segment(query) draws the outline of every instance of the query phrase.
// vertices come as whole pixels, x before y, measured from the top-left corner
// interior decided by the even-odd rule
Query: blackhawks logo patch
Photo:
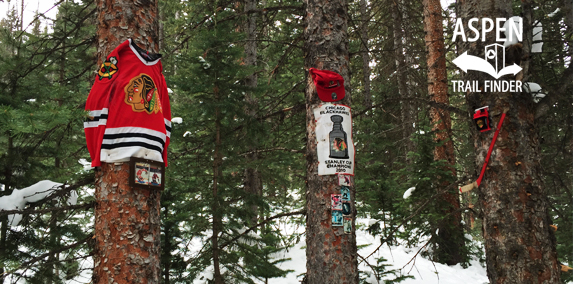
[[[162,107],[159,99],[156,85],[149,75],[143,73],[131,79],[124,89],[125,93],[125,103],[126,103],[132,106],[132,110],[136,112],[142,112],[144,111],[149,114],[162,112]]]
[[[118,61],[116,57],[111,57],[105,61],[101,66],[98,72],[99,79],[101,80],[104,78],[112,79],[113,75],[118,71],[118,69],[116,65]]]

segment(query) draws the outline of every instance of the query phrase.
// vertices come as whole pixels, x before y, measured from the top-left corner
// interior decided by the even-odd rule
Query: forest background
[[[279,269],[275,253],[296,243],[303,235],[282,233],[280,227],[286,223],[304,225],[305,172],[305,131],[304,7],[302,1],[261,1],[247,9],[244,1],[186,1],[164,0],[159,2],[162,60],[170,94],[174,122],[165,190],[162,194],[162,282],[167,283],[190,283],[212,264],[211,231],[213,213],[223,218],[220,240],[221,264],[228,282],[250,283],[255,279],[272,282],[273,277],[282,277],[289,272]],[[45,179],[73,185],[53,197],[29,205],[19,226],[10,226],[7,214],[1,214],[0,251],[0,279],[20,279],[32,283],[61,283],[82,273],[82,260],[91,257],[93,222],[93,173],[77,161],[89,158],[82,129],[86,113],[83,107],[93,81],[96,68],[95,9],[94,1],[57,1],[50,16],[37,14],[29,25],[22,22],[21,2],[3,0],[11,6],[0,23],[0,167],[1,197]],[[444,181],[436,179],[450,174],[434,157],[435,139],[429,111],[434,104],[428,95],[422,2],[409,0],[359,1],[348,2],[350,63],[353,113],[353,134],[356,150],[356,194],[358,215],[378,220],[363,228],[387,244],[405,243],[415,247],[423,239],[426,245],[425,257],[444,263],[451,262],[438,233],[445,220],[442,201],[433,197]],[[571,264],[573,256],[572,164],[573,104],[570,85],[561,81],[570,66],[572,31],[567,21],[573,8],[569,0],[534,2],[533,19],[543,30],[543,52],[532,55],[529,81],[540,85],[546,97],[521,94],[539,109],[534,130],[540,139],[541,175],[549,201],[551,218],[555,226],[559,261]],[[451,92],[448,108],[452,117],[451,139],[455,150],[457,175],[448,182],[462,185],[475,180],[479,171],[474,164],[475,150],[472,137],[479,135],[472,123],[470,109],[462,93]],[[459,54],[451,39],[457,10],[455,2],[443,6],[448,80],[460,79],[461,73],[451,62]],[[477,240],[483,239],[476,193],[461,194],[464,232]],[[212,190],[216,108],[220,110],[220,126],[222,157],[219,198],[225,205],[212,212]],[[458,261],[466,266],[470,258],[484,259],[482,250],[463,240],[463,252]],[[386,273],[386,259],[370,265],[381,275]],[[70,206],[66,202],[73,190],[79,195],[78,205]],[[225,99],[218,100],[213,97],[213,86],[217,86]],[[572,273],[563,273],[562,282],[573,281]],[[521,14],[520,1],[514,1],[514,14]],[[414,187],[411,197],[403,198],[407,189]],[[251,232],[246,229],[263,222]],[[246,179],[255,175],[257,182]]]

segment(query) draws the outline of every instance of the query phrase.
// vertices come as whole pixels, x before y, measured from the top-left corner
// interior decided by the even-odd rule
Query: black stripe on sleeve
[[[104,149],[108,150],[126,147],[130,147],[137,146],[157,151],[157,152],[162,153],[163,149],[157,146],[148,144],[144,142],[121,142],[123,143],[107,144],[102,144],[100,149]]]
[[[162,147],[164,147],[165,143],[162,138],[153,135],[141,133],[121,133],[119,134],[104,134],[103,140],[104,139],[109,139],[130,138],[144,138],[155,141],[161,143]]]
[[[92,119],[88,117],[88,118],[85,119],[85,122],[98,121],[101,119],[106,119],[108,118],[108,114],[101,114],[100,116],[96,116]]]

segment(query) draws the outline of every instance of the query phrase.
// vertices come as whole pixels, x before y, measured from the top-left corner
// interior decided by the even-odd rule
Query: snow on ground
[[[414,248],[406,248],[402,246],[396,246],[390,247],[383,245],[380,250],[367,259],[371,265],[376,265],[376,258],[384,257],[391,266],[387,267],[388,270],[397,269],[401,269],[403,275],[412,275],[416,279],[408,279],[399,283],[408,284],[480,284],[489,283],[485,268],[481,266],[477,260],[471,261],[470,265],[466,270],[459,265],[450,266],[432,262],[416,254],[423,243],[420,247]],[[302,278],[296,276],[306,272],[306,256],[304,248],[306,244],[303,238],[299,243],[284,253],[281,257],[292,259],[283,263],[279,267],[286,270],[295,270],[282,279],[277,278],[270,280],[270,283],[277,284],[294,284],[299,283]],[[359,254],[364,257],[372,253],[380,244],[379,237],[375,237],[362,230],[357,230],[357,242],[358,246],[369,245],[359,250]],[[360,265],[360,270],[371,274],[367,281],[372,284],[378,284],[370,268],[363,261]],[[370,219],[358,219],[356,223],[368,224]],[[387,280],[394,279],[391,274]],[[415,257],[415,261],[411,259]]]

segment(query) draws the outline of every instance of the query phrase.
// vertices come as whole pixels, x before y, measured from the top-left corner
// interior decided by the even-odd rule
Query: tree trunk
[[[112,164],[102,163],[101,169],[96,172],[96,186],[94,272],[93,276],[95,284],[112,283],[159,283],[160,275],[160,192],[155,190],[134,189],[129,186],[128,178],[129,166],[126,162]],[[114,48],[130,37],[139,45],[149,51],[154,53],[158,51],[158,14],[157,1],[97,0],[97,44],[98,66]]]
[[[540,149],[536,126],[534,104],[531,97],[520,93],[498,92],[467,92],[466,98],[470,110],[489,105],[492,122],[492,129],[496,128],[502,113],[507,112],[484,177],[477,191],[482,211],[487,270],[489,281],[496,284],[509,283],[527,284],[532,283],[560,283],[560,271],[557,260],[554,234],[549,226],[551,223],[548,212],[548,201],[540,173]],[[460,3],[460,17],[466,25],[470,18],[507,18],[512,16],[512,1],[506,0],[485,1],[467,0]],[[480,170],[495,131],[479,133],[474,128],[473,133],[476,150],[476,168]],[[459,53],[467,52],[471,55],[484,58],[484,47],[495,42],[495,33],[488,33],[487,42],[460,43]],[[469,71],[462,80],[477,80],[483,89],[483,80],[494,80],[490,75],[476,71]],[[531,28],[524,22],[524,44],[530,46]],[[515,80],[515,75],[504,76],[501,80]],[[474,36],[465,25],[466,36]],[[524,0],[523,4],[530,5],[530,1]],[[507,61],[506,66],[514,63]]]
[[[5,271],[5,263],[1,256],[6,255],[7,251],[8,223],[8,216],[2,216],[0,218],[2,226],[0,230],[0,284],[3,284],[6,278]],[[4,191],[3,196],[12,194],[13,188],[12,183],[13,169],[11,163],[8,163],[6,168],[4,170],[4,174],[5,178],[4,183]],[[13,143],[13,137],[8,134],[8,140],[7,155],[8,159],[12,160],[13,159],[12,155],[14,150]]]
[[[139,46],[148,51],[156,53],[159,49],[158,47],[159,37],[158,10],[157,1],[139,1],[117,0],[96,0],[98,25],[97,30],[97,47],[98,67],[111,51],[121,43],[131,37]]]
[[[163,248],[162,252],[164,261],[163,274],[163,284],[170,284],[171,255],[172,246],[171,237],[171,231],[174,224],[170,222],[164,222],[164,239]],[[164,216],[164,221],[169,213],[169,205],[164,203],[164,211],[165,215]]]
[[[401,5],[403,4],[403,0],[393,1],[392,18],[393,16],[393,36],[396,61],[396,77],[399,95],[401,99],[401,107],[402,137],[404,148],[403,147],[405,161],[407,162],[410,160],[406,157],[410,151],[414,151],[414,145],[410,138],[414,131],[413,122],[414,124],[412,101],[406,99],[411,97],[408,87],[408,70],[406,54],[407,53],[404,48],[405,33],[403,31]]]
[[[20,20],[20,31],[23,31],[24,25],[24,9],[25,7],[24,0],[21,0],[21,9],[20,13],[21,11]]]
[[[218,243],[218,237],[221,230],[221,224],[222,220],[219,210],[218,184],[221,171],[221,166],[222,158],[220,153],[221,139],[221,124],[220,111],[219,107],[216,107],[215,114],[215,144],[213,168],[213,195],[212,212],[213,216],[212,231],[212,247],[213,257],[214,275],[213,284],[223,284],[224,281],[220,271],[220,251]],[[217,86],[215,86],[214,91],[215,100],[219,103],[219,91]]]
[[[565,17],[565,24],[567,25],[567,29],[569,32],[573,31],[573,0],[562,0],[562,4],[561,5],[564,11]]]
[[[368,47],[368,42],[369,38],[368,31],[370,16],[366,0],[360,0],[361,26],[360,32],[361,36],[361,45],[363,78],[363,88],[364,106],[366,110],[372,107],[372,103],[370,75],[370,59]]]
[[[306,283],[311,284],[325,283],[334,284],[357,284],[359,280],[357,264],[357,250],[354,224],[355,214],[353,214],[352,225],[353,229],[351,234],[344,234],[342,227],[332,227],[331,223],[330,196],[335,193],[340,193],[337,177],[333,175],[318,176],[317,142],[315,131],[316,126],[313,111],[321,102],[317,96],[312,78],[308,75],[305,93],[306,98],[307,148],[306,152],[307,162],[307,179],[306,208],[307,218],[306,223],[307,265]],[[335,103],[351,106],[347,25],[347,3],[343,0],[322,1],[318,0],[306,0],[305,59],[305,67],[331,70],[343,76],[345,80],[346,95],[344,99]],[[351,187],[351,199],[354,200],[355,189]]]
[[[256,20],[257,13],[247,13],[257,9],[257,0],[246,0],[244,10],[247,14],[247,20],[245,26],[245,31],[247,34],[247,40],[245,46],[245,58],[244,62],[246,66],[256,66],[257,64]],[[255,168],[248,166],[245,170],[245,190],[248,194],[256,196],[262,196],[262,180],[261,173]],[[245,96],[246,104],[246,113],[250,116],[253,121],[256,117],[256,110],[258,106],[258,101],[252,92],[247,92]],[[256,139],[253,139],[249,148],[249,150],[252,154],[247,155],[248,162],[254,164],[258,160],[258,156],[256,152]],[[256,72],[246,78],[245,83],[246,86],[253,90],[257,87],[258,76]],[[250,226],[256,225],[258,222],[258,206],[251,201],[250,209],[253,215],[250,221]],[[247,132],[247,137],[252,137],[248,134]]]
[[[6,247],[8,228],[8,218],[7,216],[3,216],[1,217],[0,218],[1,222],[0,237],[0,255],[2,256],[6,254]],[[0,263],[0,284],[3,284],[5,279],[6,278],[4,273],[5,271],[5,265],[3,259]]]
[[[101,169],[96,171],[95,244],[93,284],[114,283],[122,284],[141,283],[159,283],[160,271],[160,192],[156,190],[136,189],[130,187],[128,182],[129,172],[129,163],[108,164],[103,162]]]
[[[428,92],[431,101],[448,105],[449,101],[443,29],[443,21],[441,4],[439,0],[423,0],[425,40],[427,56],[428,80]],[[442,196],[444,203],[440,208],[441,214],[444,218],[439,225],[438,238],[437,242],[438,246],[434,254],[438,262],[454,265],[463,261],[463,255],[464,237],[462,224],[458,191],[455,186],[451,186],[450,182],[440,179],[439,190],[447,190]],[[455,162],[454,148],[451,133],[451,120],[449,111],[442,108],[431,107],[430,115],[436,142],[440,144],[434,148],[434,160],[447,160],[448,166],[444,171],[450,171],[455,180],[456,172],[454,168]]]

